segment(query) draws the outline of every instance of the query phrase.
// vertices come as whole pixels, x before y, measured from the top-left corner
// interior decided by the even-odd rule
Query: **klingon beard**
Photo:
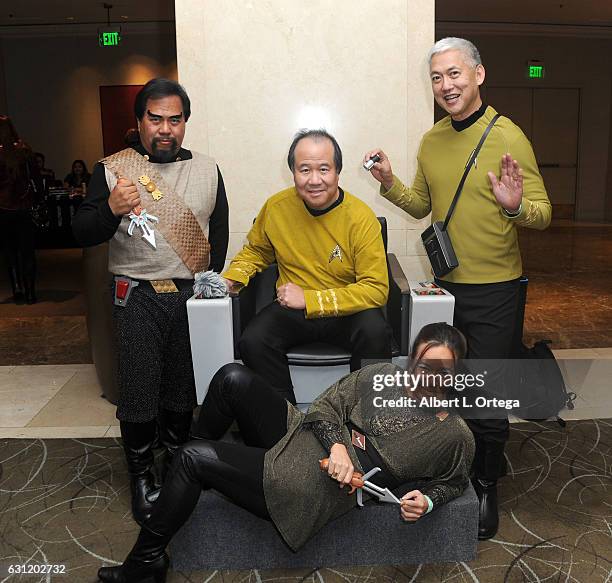
[[[154,156],[163,162],[168,162],[174,159],[178,153],[180,148],[178,144],[176,139],[172,138],[172,147],[167,150],[158,148],[157,145],[160,140],[159,138],[154,138],[152,141],[152,148]]]

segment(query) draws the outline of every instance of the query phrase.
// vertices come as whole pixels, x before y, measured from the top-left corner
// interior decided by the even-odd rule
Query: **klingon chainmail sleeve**
[[[310,423],[306,423],[304,427],[309,427],[329,454],[332,446],[336,443],[344,444],[344,442],[340,426],[334,423],[326,421],[315,421]]]
[[[470,431],[463,423],[456,423],[458,429],[454,434],[455,438],[452,442],[447,441],[440,445],[436,475],[421,488],[422,493],[431,499],[434,509],[461,495],[469,482],[469,472],[474,454],[474,441]]]

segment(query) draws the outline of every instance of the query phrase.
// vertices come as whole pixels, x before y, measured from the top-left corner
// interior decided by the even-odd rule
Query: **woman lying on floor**
[[[142,528],[135,545],[122,566],[101,568],[97,574],[103,582],[136,583],[154,578],[155,583],[165,583],[169,562],[165,549],[172,537],[188,519],[198,501],[202,489],[214,488],[240,506],[258,516],[272,521],[289,547],[296,551],[325,524],[356,506],[356,498],[341,487],[350,482],[354,468],[365,473],[375,466],[383,468],[372,480],[379,485],[392,489],[406,482],[426,480],[422,490],[413,490],[402,496],[400,511],[403,520],[413,521],[461,494],[467,485],[474,449],[472,434],[459,416],[445,411],[409,407],[383,409],[372,406],[375,396],[427,395],[419,389],[411,393],[404,387],[396,387],[385,393],[373,391],[375,375],[395,375],[400,368],[387,362],[368,366],[345,377],[326,390],[312,405],[306,416],[286,401],[272,388],[242,365],[230,364],[221,368],[212,380],[198,419],[198,439],[185,444],[175,458],[150,518]],[[452,372],[457,362],[465,353],[465,340],[459,331],[444,323],[425,325],[414,342],[411,371]],[[245,444],[218,441],[236,420]],[[351,430],[361,431],[365,437],[366,451],[352,445]],[[330,462],[327,475],[320,470],[318,460],[329,455]]]

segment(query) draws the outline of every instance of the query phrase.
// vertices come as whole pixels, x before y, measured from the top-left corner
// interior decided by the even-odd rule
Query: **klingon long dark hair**
[[[136,96],[134,106],[134,112],[137,119],[142,120],[145,113],[146,105],[149,98],[153,100],[176,95],[182,100],[183,114],[186,123],[188,121],[191,113],[190,100],[184,88],[178,82],[163,78],[155,78],[146,83]]]

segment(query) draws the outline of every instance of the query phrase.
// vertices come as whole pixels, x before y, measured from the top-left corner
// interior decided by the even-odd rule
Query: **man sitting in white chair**
[[[277,296],[275,301],[260,311],[245,329],[238,345],[244,364],[265,379],[292,404],[296,404],[286,353],[294,346],[312,342],[326,342],[338,345],[351,352],[351,371],[358,369],[362,359],[390,359],[392,354],[392,333],[380,309],[387,303],[389,287],[386,258],[380,224],[373,211],[362,201],[339,187],[339,175],[342,168],[342,153],[334,137],[323,130],[302,130],[295,137],[288,152],[288,164],[294,176],[294,186],[277,193],[266,201],[247,236],[248,242],[232,261],[224,276],[230,292],[238,292],[255,275],[274,262],[278,264]]]

